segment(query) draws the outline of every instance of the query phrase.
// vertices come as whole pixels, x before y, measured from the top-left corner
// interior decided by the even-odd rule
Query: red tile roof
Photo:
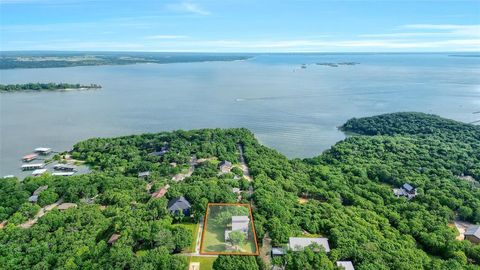
[[[160,198],[162,197],[167,193],[168,189],[164,187],[151,194],[152,197],[155,198]]]

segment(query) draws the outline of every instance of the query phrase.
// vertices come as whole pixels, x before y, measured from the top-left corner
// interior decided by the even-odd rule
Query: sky
[[[0,0],[0,51],[21,50],[108,51],[228,52],[431,52],[454,51],[480,51],[480,0],[473,1],[439,0],[435,1],[385,0],[368,1],[316,0],[158,0],[152,1],[134,0]]]

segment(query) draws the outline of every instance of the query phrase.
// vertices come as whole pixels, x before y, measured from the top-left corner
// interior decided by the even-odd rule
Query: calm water
[[[58,151],[70,149],[75,142],[92,137],[103,137],[183,129],[192,129],[208,127],[245,127],[251,129],[262,143],[276,149],[290,157],[309,157],[317,155],[345,136],[335,128],[350,118],[400,111],[423,111],[466,122],[480,120],[480,114],[472,114],[480,109],[480,57],[450,57],[446,54],[311,54],[307,55],[260,55],[247,61],[167,64],[151,64],[40,69],[1,70],[0,83],[44,82],[95,83],[103,85],[103,90],[96,91],[56,92],[0,94],[0,175],[19,174],[20,157],[41,146],[51,147]],[[318,62],[338,62],[352,61],[361,63],[354,66],[326,67],[312,64]],[[299,68],[302,63],[311,64],[305,69]]]

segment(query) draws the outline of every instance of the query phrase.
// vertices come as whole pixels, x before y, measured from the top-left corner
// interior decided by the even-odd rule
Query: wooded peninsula
[[[480,269],[480,245],[460,238],[454,222],[480,224],[480,216],[480,127],[421,113],[394,113],[383,115],[349,120],[341,129],[356,134],[339,142],[317,157],[290,160],[280,153],[260,144],[248,129],[208,129],[167,132],[110,138],[93,138],[75,144],[71,152],[58,154],[55,159],[62,160],[67,153],[72,159],[84,161],[91,166],[92,173],[63,177],[46,174],[21,181],[13,177],[0,180],[0,222],[4,221],[0,233],[0,265],[6,269],[163,269],[186,270],[189,262],[199,261],[204,269],[227,270],[267,270],[273,264],[288,270],[318,269],[337,270],[337,261],[351,261],[357,270],[374,269],[416,270],[421,269]],[[194,255],[199,221],[204,217],[208,203],[238,203],[252,203],[256,234],[259,243],[283,249],[285,253],[267,260],[265,256],[238,256],[198,257]],[[290,237],[321,237],[329,239],[330,251],[315,245],[299,250],[288,249]],[[34,220],[39,210],[60,200],[77,206],[66,209],[51,208],[43,217]],[[37,190],[38,202],[30,203],[27,199]],[[178,206],[189,211],[178,211]],[[31,226],[22,226],[30,220]]]
[[[58,83],[27,83],[25,84],[7,84],[9,85],[0,84],[0,92],[9,92],[32,91],[57,91],[62,90],[60,91],[71,90],[80,90],[99,89],[103,86],[95,84],[85,85],[80,84]]]

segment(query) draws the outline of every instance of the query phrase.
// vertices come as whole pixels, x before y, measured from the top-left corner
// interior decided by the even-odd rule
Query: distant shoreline
[[[0,93],[8,93],[31,92],[57,92],[77,91],[92,90],[101,89],[103,86],[96,84],[84,85],[78,84],[56,83],[29,83],[25,84],[12,84],[6,85],[0,84]]]
[[[15,69],[46,68],[59,68],[85,66],[125,65],[140,64],[162,64],[185,63],[223,62],[248,60],[254,56],[247,54],[176,54],[170,55],[166,54],[128,53],[82,53],[62,54],[48,53],[42,54],[34,53],[30,54],[20,53],[16,54],[11,53],[0,55],[0,70]]]

